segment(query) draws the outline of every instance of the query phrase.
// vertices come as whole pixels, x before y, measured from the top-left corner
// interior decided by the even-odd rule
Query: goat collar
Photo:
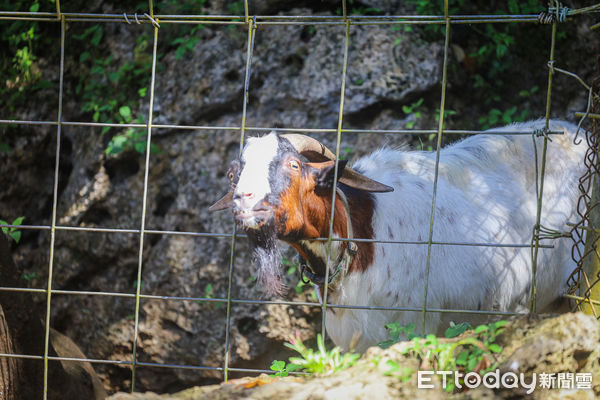
[[[346,196],[340,188],[336,188],[337,197],[340,199],[345,208],[347,223],[347,244],[339,259],[333,272],[329,274],[327,282],[328,289],[331,291],[335,290],[338,284],[346,275],[357,251],[357,244],[352,241],[353,237],[353,230],[349,206]],[[311,282],[316,285],[322,285],[325,281],[325,275],[320,275],[315,273],[311,266],[310,267],[305,261],[301,266],[301,280],[305,283],[309,283]]]

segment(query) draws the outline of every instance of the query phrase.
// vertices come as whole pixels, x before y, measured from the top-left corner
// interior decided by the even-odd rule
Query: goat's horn
[[[309,136],[298,134],[285,134],[280,137],[286,138],[298,152],[312,162],[320,162],[332,160],[335,160],[335,154],[319,141]]]
[[[331,160],[335,160],[335,154],[319,141],[309,136],[298,134],[285,134],[280,136],[287,139],[298,152],[312,162],[322,162]],[[345,167],[339,181],[342,183],[356,189],[372,192],[390,192],[394,190],[393,187],[388,186],[367,177],[348,167]]]
[[[232,207],[233,203],[233,191],[230,191],[224,196],[209,208],[209,212],[213,212],[223,210]]]

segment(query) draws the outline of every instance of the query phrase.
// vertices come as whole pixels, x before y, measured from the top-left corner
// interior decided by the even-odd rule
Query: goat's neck
[[[331,194],[324,196],[319,196],[319,202],[311,201],[312,207],[308,207],[305,213],[306,227],[304,238],[309,238],[290,243],[309,264],[315,274],[325,276],[327,261],[327,241],[310,240],[310,238],[323,238],[329,236],[329,224],[331,213]],[[340,184],[340,188],[346,196],[350,212],[353,234],[353,238],[364,239],[373,239],[372,221],[374,202],[373,196],[368,193],[350,188]],[[373,244],[366,242],[356,242],[358,250],[347,272],[364,271],[372,263],[373,255]],[[336,196],[333,229],[333,238],[348,238],[347,219],[347,214],[345,206],[338,196]],[[331,244],[330,267],[335,268],[347,246],[347,242],[333,240]]]

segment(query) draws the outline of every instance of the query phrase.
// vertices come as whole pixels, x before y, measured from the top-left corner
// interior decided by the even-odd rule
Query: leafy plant
[[[30,280],[39,278],[39,275],[35,272],[31,272],[33,273],[24,273],[22,277],[23,277],[24,280],[28,281]]]
[[[341,160],[345,160],[351,157],[355,152],[355,150],[351,147],[347,146],[341,149],[342,153],[340,153],[340,158]]]
[[[146,95],[151,73],[152,58],[146,51],[149,45],[150,37],[146,32],[138,36],[133,54],[133,60],[128,60],[118,67],[114,65],[114,55],[105,56],[102,50],[104,35],[103,27],[99,24],[95,24],[78,34],[73,35],[74,40],[89,47],[79,55],[79,80],[74,92],[81,95],[82,101],[81,111],[90,115],[93,122],[116,123],[127,124],[132,123],[145,124],[144,116],[134,118],[132,110],[139,109],[141,101]],[[105,150],[106,155],[116,155],[125,151],[135,151],[142,154],[146,152],[146,130],[139,128],[126,128],[123,133],[115,134],[109,142]],[[161,150],[155,145],[151,144],[151,152],[156,153]],[[103,127],[101,133],[103,135],[110,131],[111,127]]]
[[[384,370],[383,374],[386,376],[390,376],[395,377],[400,379],[404,382],[407,382],[411,377],[414,372],[411,368],[404,366],[393,360],[387,360],[385,364],[387,368]]]
[[[52,38],[44,34],[48,29],[48,24],[42,25],[34,21],[11,21],[3,23],[0,33],[0,73],[3,83],[0,87],[0,105],[4,113],[11,115],[17,107],[26,104],[31,94],[41,89],[52,87],[53,83],[43,79],[41,71],[38,65],[39,53],[51,48]],[[40,8],[40,1],[28,2],[20,0],[12,1],[0,0],[0,9],[5,11],[12,10],[28,10],[36,13]]]
[[[518,24],[473,24],[467,28],[454,30],[452,41],[462,50],[463,55],[458,64],[453,63],[449,65],[450,73],[462,73],[449,81],[463,80],[474,89],[469,93],[472,99],[491,111],[477,120],[480,129],[487,129],[497,124],[504,124],[524,120],[529,117],[530,110],[517,111],[502,104],[505,99],[518,93],[523,97],[527,97],[535,93],[537,89],[530,91],[524,90],[520,92],[507,83],[517,71],[515,60],[518,56],[523,58],[537,49],[538,37],[524,34],[525,26]],[[491,14],[536,14],[543,10],[543,6],[538,0],[513,0],[501,1],[493,0],[487,3]],[[419,15],[443,15],[444,11],[443,2],[433,2],[425,0],[410,0]],[[478,14],[482,12],[480,5],[462,0],[448,0],[449,14]],[[429,24],[422,28],[413,28],[422,30],[424,38],[429,41],[440,41],[444,28],[444,24]]]
[[[408,129],[412,129],[415,125],[417,118],[418,120],[421,116],[421,112],[417,110],[420,108],[423,103],[424,99],[420,97],[420,99],[413,103],[409,105],[404,105],[402,106],[402,110],[404,114],[409,115],[413,114],[415,119],[406,123],[406,128]]]
[[[453,338],[458,336],[468,330],[473,329],[472,325],[470,323],[466,322],[462,322],[458,324],[453,323],[451,320],[449,328],[446,329],[445,333],[445,337],[448,338]]]
[[[21,231],[16,227],[2,227],[2,232],[17,243],[19,243],[19,242],[21,238]],[[0,220],[0,225],[21,225],[25,218],[26,217],[22,216],[17,218],[11,223],[6,222],[8,221]]]
[[[506,321],[499,321],[486,325],[480,325],[473,330],[474,335],[452,342],[442,342],[434,335],[427,335],[423,337],[413,334],[414,324],[403,327],[396,323],[386,325],[390,338],[389,340],[379,343],[379,347],[386,348],[400,341],[400,335],[404,334],[408,336],[409,344],[403,348],[402,354],[412,354],[417,356],[421,361],[422,368],[430,368],[441,371],[461,371],[466,373],[473,371],[483,373],[495,369],[498,364],[495,354],[499,353],[503,350],[495,341],[498,335],[503,331]],[[446,332],[447,337],[457,336],[469,329],[470,324],[465,323],[451,325]],[[452,382],[446,386],[446,390],[451,392],[455,389]],[[394,372],[399,372],[402,377],[404,372],[398,365]]]
[[[212,299],[216,298],[214,291],[214,289],[212,283],[207,283],[204,289],[204,295],[203,297],[208,299]],[[225,303],[217,302],[210,302],[203,300],[198,300],[198,304],[207,304],[213,305],[217,308],[221,308],[224,304]]]
[[[342,354],[340,348],[336,347],[330,350],[326,350],[322,336],[318,333],[317,340],[317,351],[307,348],[299,338],[286,343],[285,346],[299,353],[300,357],[289,357],[290,364],[282,365],[282,361],[273,362],[271,369],[277,371],[282,374],[287,374],[287,372],[299,370],[315,374],[331,374],[347,368],[355,364],[360,357],[360,354],[350,353],[346,353]]]
[[[378,346],[384,349],[387,348],[400,341],[400,335],[406,335],[409,340],[415,337],[420,337],[419,335],[413,332],[415,327],[414,323],[406,326],[400,326],[399,322],[395,322],[386,324],[385,327],[388,331],[389,339],[385,341],[378,343]]]
[[[524,97],[529,97],[533,95],[538,92],[539,88],[537,85],[535,85],[529,90],[522,90],[519,92],[519,96]]]
[[[172,40],[171,44],[177,46],[175,54],[177,60],[182,59],[186,53],[192,51],[194,47],[202,38],[195,36],[197,32],[203,29],[203,25],[199,24],[192,27],[189,32]]]
[[[504,125],[509,124],[512,122],[521,122],[526,120],[529,116],[531,112],[529,109],[524,109],[519,113],[517,112],[518,110],[517,106],[513,106],[503,111],[496,108],[492,108],[487,114],[479,118],[479,123],[483,129],[488,129],[493,127],[497,125]]]
[[[293,371],[294,369],[292,366],[290,370],[289,367],[293,364],[291,364],[286,367],[286,365],[285,361],[274,360],[271,365],[270,368],[271,370],[276,371],[275,376],[281,377],[285,377],[289,375],[289,372]]]

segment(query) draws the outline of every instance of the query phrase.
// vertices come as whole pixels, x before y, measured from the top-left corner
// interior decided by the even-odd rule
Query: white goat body
[[[529,306],[532,271],[531,248],[508,246],[530,244],[537,213],[535,152],[532,135],[502,135],[497,132],[531,132],[545,128],[544,120],[511,125],[490,131],[494,133],[476,135],[441,149],[433,232],[433,242],[459,242],[479,244],[497,244],[506,246],[465,246],[432,244],[428,285],[427,308],[526,312]],[[375,194],[375,207],[372,221],[375,240],[426,242],[429,237],[436,153],[382,149],[357,161],[353,167],[370,178],[393,187],[395,192]],[[347,274],[329,297],[329,303],[345,305],[419,308],[423,306],[428,244],[374,243],[374,263],[363,272]],[[577,182],[583,171],[584,145],[574,145],[575,126],[567,122],[551,121],[549,130],[564,131],[564,135],[551,135],[548,144],[543,190],[541,225],[562,231],[569,230],[567,222],[576,220]],[[335,343],[345,349],[353,348],[360,351],[387,338],[385,324],[396,321],[403,325],[414,323],[419,332],[423,314],[419,311],[393,311],[329,308],[326,323],[327,331]],[[567,278],[576,264],[570,259],[571,244],[570,239],[562,238],[545,244],[553,244],[554,248],[539,248],[536,279],[538,312],[544,311],[565,291]],[[450,320],[478,322],[477,316],[466,314],[447,314],[427,312],[425,322],[426,332],[431,333],[445,329]],[[541,172],[543,138],[537,136],[538,168]]]

